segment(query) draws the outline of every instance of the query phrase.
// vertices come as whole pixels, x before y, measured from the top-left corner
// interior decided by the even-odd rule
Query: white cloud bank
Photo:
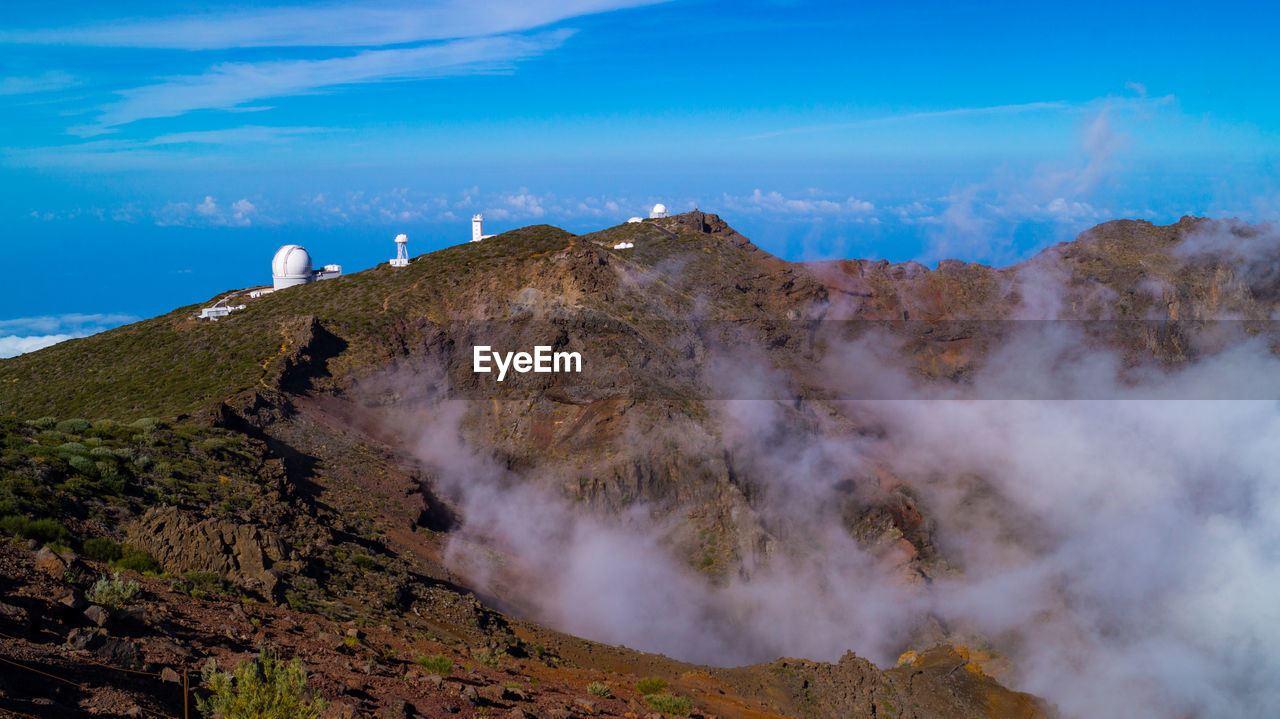
[[[11,357],[41,349],[66,340],[88,336],[139,319],[131,315],[116,313],[97,313],[91,314],[71,313],[58,316],[43,316],[0,320],[0,358]]]

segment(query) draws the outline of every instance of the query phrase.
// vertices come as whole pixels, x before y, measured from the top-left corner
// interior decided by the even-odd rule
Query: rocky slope
[[[80,691],[24,692],[9,682],[0,705],[31,715],[58,715],[34,694],[85,710],[178,712],[180,704],[110,678],[78,638],[90,622],[78,607],[55,608],[62,595],[109,568],[80,559],[82,574],[35,569],[41,542],[87,551],[87,540],[104,537],[152,560],[165,578],[144,579],[144,613],[117,626],[132,668],[196,670],[205,657],[231,658],[270,644],[304,658],[321,693],[354,712],[527,716],[642,715],[650,711],[631,687],[645,675],[663,676],[705,716],[1045,716],[1049,710],[1035,699],[1000,687],[1000,657],[963,645],[986,641],[934,620],[909,628],[900,648],[919,650],[888,670],[849,655],[835,664],[790,660],[726,670],[573,639],[536,623],[566,626],[547,601],[558,558],[529,556],[520,519],[484,516],[495,495],[528,486],[579,516],[638,525],[697,582],[723,588],[796,560],[816,541],[814,526],[839,526],[893,581],[927,583],[956,572],[914,478],[875,460],[855,470],[800,462],[771,448],[856,442],[884,431],[857,402],[887,386],[831,371],[868,338],[917,391],[983,392],[987,363],[1037,320],[1071,320],[1089,342],[1116,352],[1129,370],[1187,365],[1259,333],[1275,341],[1269,321],[1280,309],[1269,230],[1187,218],[1171,226],[1110,222],[1009,269],[943,261],[938,268],[864,261],[789,263],[766,254],[714,215],[695,212],[575,237],[552,227],[532,227],[416,258],[406,269],[384,267],[267,296],[217,323],[197,322],[190,308],[0,363],[0,405],[7,414],[3,514],[15,517],[6,532],[40,539],[29,550],[18,539],[4,550],[5,653],[29,667],[71,674]],[[581,375],[519,375],[501,385],[471,371],[471,346],[482,343],[516,350],[543,343],[587,358]],[[766,444],[731,399],[772,399]],[[462,670],[440,679],[414,670],[413,657],[446,654]],[[776,481],[779,474],[827,472],[820,493]],[[585,693],[593,680],[612,687],[610,700]],[[62,529],[31,527],[38,517],[56,519]],[[1248,252],[1223,252],[1224,235]],[[153,649],[179,642],[185,654]]]

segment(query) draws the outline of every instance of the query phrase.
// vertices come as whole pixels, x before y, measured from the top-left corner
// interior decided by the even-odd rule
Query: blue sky
[[[947,3],[848,3],[787,1],[504,0],[499,2],[336,2],[317,4],[134,2],[15,4],[0,22],[0,223],[8,280],[0,289],[0,356],[203,300],[221,290],[265,282],[271,253],[282,242],[304,243],[318,261],[361,270],[394,254],[393,235],[406,231],[415,254],[466,240],[470,214],[484,211],[489,233],[541,221],[581,232],[616,224],[657,202],[717,212],[766,249],[790,259],[854,256],[932,262],[948,256],[1003,265],[1110,218],[1134,217],[1166,222],[1187,214],[1273,219],[1280,213],[1280,60],[1272,36],[1280,11],[1268,4],[1082,3],[1067,6],[985,3],[980,10]]]

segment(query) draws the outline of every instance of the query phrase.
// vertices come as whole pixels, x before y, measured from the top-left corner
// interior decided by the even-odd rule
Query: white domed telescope
[[[314,274],[311,256],[306,249],[298,245],[285,245],[278,250],[272,261],[273,288],[277,290],[311,282]]]
[[[306,249],[298,245],[286,245],[279,248],[272,260],[273,291],[308,283],[319,280],[341,277],[342,269],[340,265],[332,264],[324,265],[320,270],[314,270],[311,257]]]
[[[649,215],[650,218],[663,218],[668,217],[668,212],[666,206],[661,203],[657,203],[652,208]]]
[[[409,262],[407,247],[408,239],[407,235],[402,233],[395,236],[395,242],[397,245],[397,257],[389,261],[390,266],[395,267],[406,267]]]

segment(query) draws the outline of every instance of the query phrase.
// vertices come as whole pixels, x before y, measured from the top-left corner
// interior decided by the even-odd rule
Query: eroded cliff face
[[[1082,351],[1114,359],[1104,391],[1198,362],[1251,341],[1277,346],[1270,322],[1280,308],[1272,230],[1188,218],[1166,227],[1131,221],[1110,222],[1008,269],[945,260],[936,267],[859,260],[791,264],[762,251],[714,215],[695,212],[575,237],[551,228],[531,228],[419,259],[400,272],[383,268],[269,297],[214,328],[175,315],[118,335],[147,334],[161,355],[146,378],[181,372],[183,352],[212,352],[226,365],[159,397],[112,401],[106,386],[135,387],[118,367],[81,378],[95,394],[89,407],[201,407],[196,420],[249,436],[267,448],[277,464],[251,472],[289,516],[246,510],[241,523],[200,506],[159,507],[137,517],[126,536],[173,572],[210,571],[268,599],[286,594],[299,611],[323,607],[337,620],[416,613],[433,631],[517,654],[539,642],[518,637],[500,615],[458,592],[469,589],[510,614],[634,647],[631,637],[609,632],[621,624],[653,626],[659,648],[675,647],[711,666],[777,657],[775,635],[736,637],[733,622],[776,621],[809,611],[809,589],[834,607],[911,599],[912,592],[877,597],[876,583],[930,589],[965,573],[963,531],[995,536],[1012,551],[1033,555],[1055,541],[1038,516],[979,471],[915,461],[914,426],[871,402],[940,397],[1062,398],[1088,383],[1053,385],[1054,362],[1069,369]],[[761,704],[788,716],[878,716],[893,707],[905,716],[1036,716],[1044,705],[999,687],[1009,662],[972,660],[992,637],[921,611],[892,631],[886,612],[836,616],[886,630],[873,636],[882,666],[904,648],[921,651],[888,671],[851,656],[833,665],[791,661],[731,677],[740,691],[758,681]],[[542,345],[583,355],[582,374],[516,374],[501,384],[472,371],[472,348],[479,343],[512,350]],[[679,620],[597,612],[594,600],[629,593],[653,599],[651,615],[690,613]],[[58,380],[111,354],[106,335],[62,351]],[[24,407],[71,400],[40,398],[10,382],[0,387]],[[707,639],[660,635],[665,626],[716,626]],[[834,661],[848,649],[832,620],[822,655]],[[798,594],[753,595],[757,581],[803,588]],[[608,574],[621,557],[650,573]],[[1005,381],[996,371],[1028,364],[1035,370]],[[32,362],[0,365],[0,380]]]
[[[274,565],[287,557],[287,549],[278,537],[263,528],[214,519],[195,520],[175,507],[151,508],[126,530],[126,539],[131,546],[144,550],[157,560],[164,571],[179,575],[188,572],[211,572],[269,599],[280,599],[278,571],[273,571]]]
[[[878,387],[858,385],[860,366],[841,352],[874,344],[879,364],[896,364],[910,380],[933,386],[969,389],[991,359],[1038,325],[1067,324],[1080,340],[1116,354],[1122,365],[1175,367],[1246,338],[1247,327],[1202,321],[1228,319],[1267,321],[1277,310],[1263,259],[1205,251],[1221,235],[1263,245],[1265,230],[1189,218],[1165,227],[1130,221],[1107,223],[1008,269],[945,260],[937,268],[857,260],[792,264],[766,254],[714,215],[696,212],[566,239],[563,247],[512,256],[466,282],[416,283],[382,300],[388,318],[381,331],[361,337],[312,340],[299,346],[323,345],[335,359],[288,364],[288,388],[307,378],[318,394],[353,404],[366,425],[398,428],[381,437],[411,456],[420,438],[413,429],[446,396],[471,400],[455,429],[512,479],[542,484],[587,511],[618,515],[634,506],[676,518],[665,531],[666,540],[711,580],[756,572],[802,523],[773,475],[814,467],[778,468],[766,444],[854,442],[882,431],[876,418],[840,400],[878,398]],[[886,462],[852,470],[830,467],[820,511],[838,516],[852,536],[912,577],[928,579],[948,566],[931,539],[933,525],[912,484]],[[512,375],[501,385],[471,371],[471,348],[478,343],[515,349],[543,344],[588,358],[581,375]],[[792,403],[764,428],[740,426],[734,401],[762,399]],[[422,312],[396,313],[394,307],[417,292],[429,300]],[[448,505],[450,490],[439,487],[427,492]],[[636,250],[612,251],[613,243],[634,241]]]

